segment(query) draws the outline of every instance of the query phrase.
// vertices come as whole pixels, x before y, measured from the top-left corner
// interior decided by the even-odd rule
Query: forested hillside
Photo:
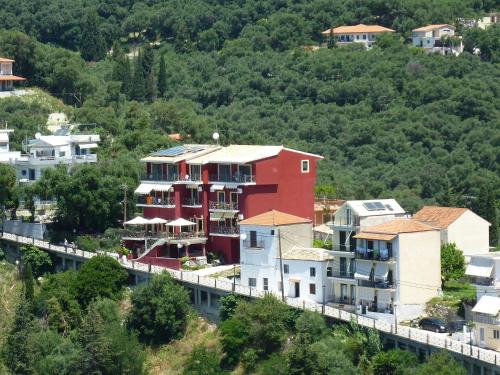
[[[40,86],[73,107],[70,112],[74,121],[96,123],[104,139],[100,160],[117,160],[118,168],[151,151],[172,144],[165,134],[178,132],[196,142],[211,142],[211,134],[217,128],[223,143],[250,143],[281,144],[324,155],[319,174],[319,183],[335,184],[338,196],[345,198],[396,197],[412,212],[425,202],[447,204],[473,204],[482,187],[499,195],[500,177],[500,27],[491,27],[485,31],[460,27],[459,19],[472,19],[499,7],[498,1],[452,0],[441,1],[315,0],[248,1],[154,0],[139,2],[128,0],[59,0],[39,1],[21,0],[14,3],[0,0],[4,31],[0,31],[0,53],[17,59],[15,72],[27,76],[31,85]],[[395,35],[382,37],[372,50],[366,51],[355,46],[327,48],[312,52],[303,46],[321,43],[320,33],[328,27],[359,22],[379,24],[396,29]],[[425,23],[453,23],[463,36],[467,52],[458,57],[425,54],[407,44],[412,29]],[[42,107],[24,114],[15,98],[0,102],[0,122],[18,112],[28,124],[47,110]],[[480,55],[470,54],[475,47],[480,49]],[[130,168],[119,175],[136,173]],[[23,136],[21,131],[15,139],[18,143]]]

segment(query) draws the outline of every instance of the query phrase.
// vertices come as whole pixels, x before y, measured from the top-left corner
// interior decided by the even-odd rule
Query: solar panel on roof
[[[385,210],[386,208],[381,202],[377,201],[375,202],[367,202],[363,203],[363,205],[368,211]]]
[[[373,202],[373,203],[375,206],[377,210],[385,210],[385,207],[381,202],[377,201],[378,202]]]
[[[373,203],[371,202],[365,202],[367,203],[363,203],[363,205],[367,210],[371,211],[376,209]]]
[[[387,204],[384,206],[390,211],[394,211],[394,210],[391,205]]]
[[[180,155],[186,152],[188,150],[183,146],[177,146],[165,150],[161,150],[154,153],[153,152],[153,156],[166,156],[171,157]]]

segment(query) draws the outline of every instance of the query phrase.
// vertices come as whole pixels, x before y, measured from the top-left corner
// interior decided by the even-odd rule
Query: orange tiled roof
[[[462,214],[468,210],[467,208],[447,207],[429,206],[425,206],[413,216],[413,219],[423,222],[441,229],[446,228],[461,216]]]
[[[0,62],[13,62],[16,60],[6,58],[0,57]]]
[[[416,220],[412,219],[403,218],[399,218],[385,223],[369,227],[364,229],[359,235],[370,233],[392,235],[397,235],[403,233],[410,233],[427,231],[436,230],[431,226]],[[354,237],[358,238],[357,235]]]
[[[396,235],[390,234],[370,233],[366,232],[362,232],[358,234],[353,237],[359,239],[380,240],[385,241],[390,241],[396,237]]]
[[[9,75],[0,75],[0,81],[23,81],[27,79],[19,76]]]
[[[438,29],[444,27],[449,27],[453,29],[455,29],[456,28],[451,25],[447,24],[430,24],[432,25],[427,25],[413,30],[411,31],[417,32],[426,31],[430,31],[436,29]]]
[[[272,210],[262,214],[249,218],[239,222],[239,224],[247,225],[251,225],[274,226],[285,225],[307,223],[311,223],[311,220],[293,215],[287,214],[276,210]]]
[[[331,30],[333,31],[333,34],[356,33],[373,33],[390,32],[394,32],[394,30],[382,26],[376,25],[369,25],[360,24],[352,26],[341,26],[331,29],[325,30],[322,34],[326,35],[330,34]]]

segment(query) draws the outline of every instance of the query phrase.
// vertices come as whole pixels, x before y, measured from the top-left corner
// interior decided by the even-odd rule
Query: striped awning
[[[387,279],[389,269],[389,265],[386,263],[378,263],[375,265],[374,278],[377,280],[383,280]]]

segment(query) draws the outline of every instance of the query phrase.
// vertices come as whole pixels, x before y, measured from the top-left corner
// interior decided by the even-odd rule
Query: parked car
[[[452,321],[447,323],[447,328],[449,332],[461,332],[463,331],[463,327],[468,323],[464,320],[459,320],[455,321]]]
[[[446,324],[443,320],[436,318],[424,318],[419,321],[418,325],[420,329],[431,331],[439,333],[443,333],[448,332],[448,330]]]

